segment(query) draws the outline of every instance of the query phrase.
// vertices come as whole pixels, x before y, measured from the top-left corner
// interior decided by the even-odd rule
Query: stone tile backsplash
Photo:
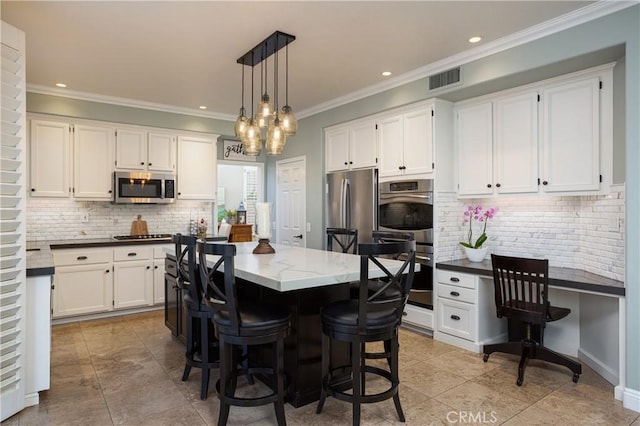
[[[436,193],[436,262],[465,258],[464,252],[458,243],[466,237],[468,224],[463,226],[463,213],[468,205],[480,204],[484,207],[498,207],[499,211],[494,219],[490,220],[487,227],[488,240],[485,244],[490,253],[528,257],[548,258],[551,266],[580,269],[624,282],[625,185],[614,185],[608,195],[594,196],[506,196],[492,198],[458,200],[455,193],[443,192]],[[482,229],[474,226],[474,241],[480,234]]]
[[[28,198],[27,205],[27,241],[34,241],[76,239],[110,238],[115,235],[129,235],[131,230],[131,223],[140,214],[147,223],[149,233],[189,233],[189,223],[191,219],[196,220],[204,218],[210,225],[212,216],[212,203],[188,201],[178,201],[172,204],[160,205],[128,205],[86,201],[80,202],[69,199],[42,199]],[[82,222],[83,214],[88,214],[89,222]]]

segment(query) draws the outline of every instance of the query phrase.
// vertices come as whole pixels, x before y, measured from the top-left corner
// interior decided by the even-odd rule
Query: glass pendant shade
[[[281,116],[280,114],[282,126],[286,135],[288,136],[295,135],[298,126],[296,117],[293,113],[292,109],[289,105],[285,105],[282,109]]]
[[[236,137],[241,138],[245,133],[249,125],[249,120],[245,114],[245,107],[241,107],[239,115],[235,123],[234,129]]]
[[[254,119],[251,119],[243,137],[241,139],[243,143],[244,149],[246,155],[251,155],[256,156],[260,154],[261,146],[261,138],[260,129],[257,125]]]
[[[257,106],[257,112],[258,126],[263,128],[269,125],[270,118],[272,117],[274,110],[273,104],[270,100],[269,94],[263,94],[261,99]]]
[[[265,145],[267,155],[278,155],[282,154],[284,147],[286,143],[286,136],[280,120],[278,116],[277,116],[270,125],[267,134],[267,139]]]

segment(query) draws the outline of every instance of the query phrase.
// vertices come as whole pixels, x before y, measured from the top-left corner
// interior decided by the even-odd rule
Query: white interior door
[[[277,243],[287,245],[302,247],[306,247],[306,235],[305,228],[306,218],[306,156],[278,161],[276,165],[276,231]]]

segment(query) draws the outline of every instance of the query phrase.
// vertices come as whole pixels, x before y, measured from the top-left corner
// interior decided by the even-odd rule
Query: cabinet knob
[[[491,188],[493,186],[491,184],[487,184],[487,188]]]
[[[548,185],[548,180],[547,182],[546,180],[542,182],[544,186],[545,185]]]
[[[460,320],[460,317],[456,315],[451,315],[451,319],[456,320],[456,321]]]
[[[149,270],[150,268],[150,266],[147,266],[146,269]]]
[[[353,164],[353,162],[351,161],[349,161],[349,164]]]
[[[498,183],[497,182],[496,187],[500,188],[498,187],[501,187],[501,185],[502,184]]]
[[[348,162],[344,162],[345,165],[348,165]]]
[[[111,271],[108,269],[104,271],[106,272],[104,273],[108,273]]]
[[[146,163],[142,162],[139,164],[143,165]]]
[[[31,191],[34,192],[35,192],[35,188],[31,188]]]
[[[110,188],[110,190],[108,190],[108,193],[111,194],[113,192]]]
[[[460,281],[459,278],[455,277],[450,277],[450,281],[454,282],[458,282]]]
[[[158,266],[156,265],[155,264],[154,269],[158,269]]]
[[[152,163],[148,163],[148,166],[152,166]]]

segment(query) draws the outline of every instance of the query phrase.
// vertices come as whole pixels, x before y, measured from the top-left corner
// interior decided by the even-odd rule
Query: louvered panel
[[[24,33],[2,21],[1,35],[0,110],[0,259],[0,422],[22,409],[25,404],[25,303],[26,286],[25,215],[25,163],[26,159],[25,142],[25,92]]]

